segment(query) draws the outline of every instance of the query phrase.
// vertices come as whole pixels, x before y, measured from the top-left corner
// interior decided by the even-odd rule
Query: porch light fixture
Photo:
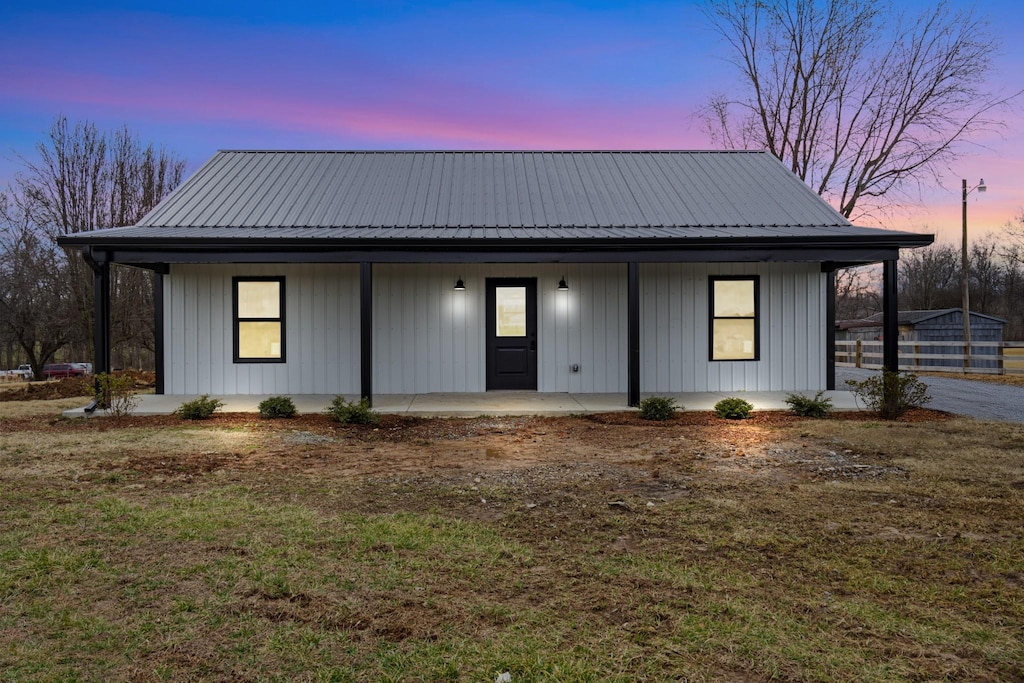
[[[564,276],[560,280],[558,284],[557,291],[568,291],[569,289]]]
[[[460,276],[455,284],[454,289],[456,291],[465,291],[466,288],[463,280]]]

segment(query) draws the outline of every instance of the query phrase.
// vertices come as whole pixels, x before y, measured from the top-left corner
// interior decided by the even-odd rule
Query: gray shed
[[[948,347],[930,347],[924,352],[932,354],[946,353],[957,355],[963,353],[963,320],[961,307],[935,310],[900,311],[898,315],[899,341],[939,342],[946,341],[957,343]],[[836,321],[837,340],[882,340],[882,315],[878,313],[865,319]],[[1006,320],[972,311],[970,315],[971,336],[972,342],[1003,342],[1003,330]],[[952,359],[932,359],[927,361],[927,365],[962,367],[963,360]],[[974,355],[998,355],[998,347],[983,347],[974,349]],[[998,367],[997,361],[976,361],[972,363],[977,367]]]

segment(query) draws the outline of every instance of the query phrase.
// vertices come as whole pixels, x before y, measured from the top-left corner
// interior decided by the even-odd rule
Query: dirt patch
[[[521,417],[427,418],[385,415],[377,425],[339,425],[323,415],[307,415],[288,420],[263,420],[252,414],[218,414],[209,420],[188,422],[169,415],[87,420],[6,420],[12,429],[51,433],[56,441],[94,439],[107,431],[118,435],[116,452],[107,457],[96,453],[85,467],[97,473],[126,470],[139,477],[164,481],[243,472],[285,473],[385,481],[390,483],[450,487],[471,491],[497,487],[514,489],[522,493],[596,487],[610,496],[664,502],[682,497],[694,472],[714,472],[726,476],[784,484],[814,479],[843,480],[903,476],[906,472],[874,452],[860,452],[802,436],[799,428],[810,421],[783,412],[762,412],[745,421],[722,420],[709,413],[685,413],[668,422],[647,422],[630,413],[602,414],[579,417]],[[156,434],[176,435],[178,446],[154,450],[144,445]],[[946,414],[918,410],[909,420],[947,420]],[[537,493],[536,505],[551,498]],[[138,433],[138,447],[130,434]]]

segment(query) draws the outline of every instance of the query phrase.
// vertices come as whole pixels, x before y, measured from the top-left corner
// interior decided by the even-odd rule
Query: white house
[[[96,273],[96,371],[109,369],[109,263],[131,264],[157,273],[157,392],[171,394],[395,394],[505,390],[626,394],[632,406],[643,392],[833,389],[834,270],[851,264],[885,263],[886,325],[896,326],[895,276],[899,248],[928,245],[933,236],[853,226],[768,153],[651,151],[496,152],[220,151],[136,226],[67,235],[60,243],[80,249]],[[887,366],[895,367],[895,346],[887,351]]]

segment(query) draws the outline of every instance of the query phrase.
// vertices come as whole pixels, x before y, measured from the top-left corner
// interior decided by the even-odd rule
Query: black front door
[[[536,278],[486,278],[487,311],[486,315],[487,335],[486,371],[487,375],[486,386],[487,390],[537,390],[536,289]]]

